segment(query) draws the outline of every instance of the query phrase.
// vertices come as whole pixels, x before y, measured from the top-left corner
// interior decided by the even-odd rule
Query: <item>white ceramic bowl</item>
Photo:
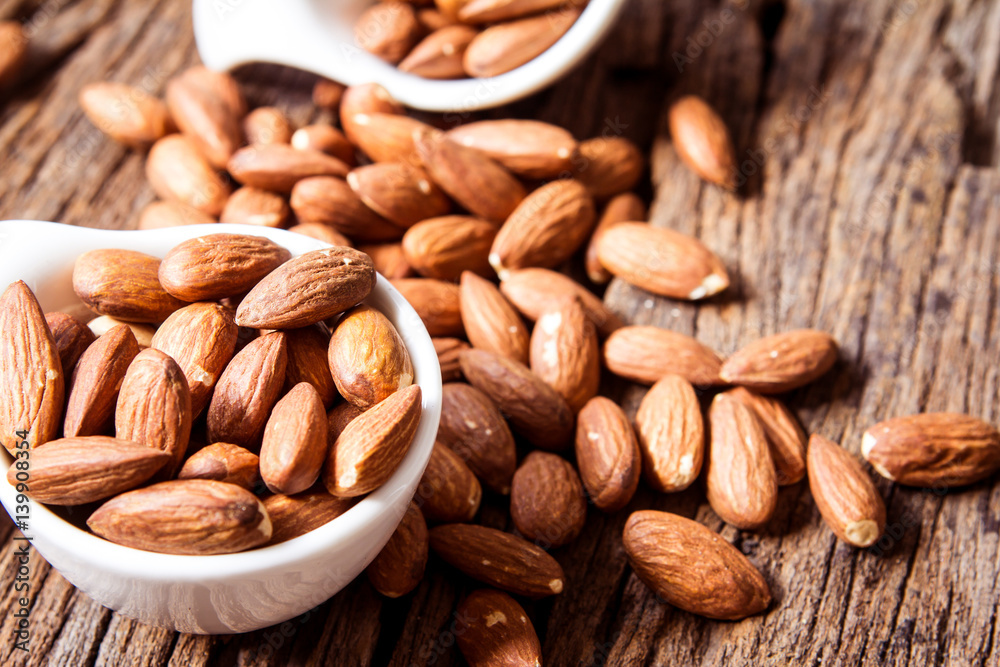
[[[347,85],[375,82],[387,89],[392,96],[409,107],[431,111],[467,111],[498,106],[524,97],[539,90],[564,75],[592,51],[614,24],[626,0],[591,0],[580,17],[561,39],[542,54],[519,68],[492,78],[439,81],[427,79],[403,72],[356,47],[352,29],[357,18],[373,0],[248,0],[221,2],[217,0],[193,0],[193,18],[196,41],[203,62],[212,69],[227,70],[250,62],[271,62],[307,70]]]
[[[401,465],[388,482],[337,519],[305,535],[277,545],[234,554],[206,556],[172,555],[146,552],[113,544],[74,526],[37,502],[31,502],[27,531],[36,550],[68,580],[102,604],[143,622],[184,632],[213,634],[243,632],[269,626],[296,616],[327,600],[354,579],[380,551],[404,514],[429,458],[439,421],[441,405],[441,375],[434,347],[419,317],[397,291],[380,275],[373,294],[365,301],[382,312],[395,324],[411,355],[417,383],[422,387],[423,411],[415,438]],[[24,280],[38,297],[44,311],[73,310],[80,305],[70,285],[74,259],[83,252],[101,248],[129,248],[160,257],[180,241],[210,233],[229,232],[265,236],[288,248],[294,256],[328,245],[319,241],[287,231],[241,225],[198,225],[147,231],[108,231],[31,221],[0,221],[0,290],[15,280]],[[0,500],[13,517],[16,492],[5,480],[11,457],[0,447]]]

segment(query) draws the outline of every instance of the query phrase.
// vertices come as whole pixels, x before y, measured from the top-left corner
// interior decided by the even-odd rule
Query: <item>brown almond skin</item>
[[[566,6],[557,11],[496,24],[481,32],[468,46],[463,61],[466,72],[470,77],[494,77],[517,68],[538,56],[558,41],[580,16],[583,8]]]
[[[638,287],[658,295],[679,299],[698,300],[715,295],[728,287],[730,281],[724,265],[716,255],[697,239],[669,229],[657,228],[645,223],[621,222],[603,231],[596,243],[598,260],[609,272]]]
[[[418,167],[423,165],[416,148],[414,135],[425,132],[436,132],[431,126],[414,118],[393,112],[364,112],[348,115],[341,111],[342,123],[348,139],[375,163],[388,162],[409,164]]]
[[[272,228],[283,228],[291,217],[291,210],[285,198],[278,194],[257,188],[247,186],[239,188],[229,197],[218,221],[225,224],[246,224]]]
[[[556,178],[572,169],[574,156],[577,151],[577,143],[569,132],[558,126],[534,120],[508,119],[499,119],[473,122],[454,128],[447,133],[448,137],[461,144],[480,150],[514,173],[527,178],[546,179]]]
[[[491,282],[466,270],[461,276],[460,289],[460,303],[463,325],[467,336],[473,347],[483,349],[517,361],[523,364],[528,364],[530,339],[529,333],[518,312]]]
[[[421,275],[442,280],[457,280],[464,271],[470,271],[482,277],[491,278],[494,272],[488,261],[489,251],[496,234],[496,227],[490,222],[469,216],[454,215],[426,219],[408,229],[402,240],[402,249],[407,262]]]
[[[280,193],[291,193],[296,183],[306,178],[318,176],[345,177],[349,171],[348,165],[334,157],[318,151],[298,150],[286,144],[260,144],[242,148],[236,151],[229,160],[226,168],[235,180],[244,185]]]
[[[338,394],[327,359],[330,337],[324,326],[315,325],[310,327],[287,330],[285,334],[287,342],[287,366],[285,376],[285,392],[301,382],[308,382],[316,389],[325,407],[329,409],[337,399]]]
[[[472,386],[464,383],[448,383],[443,386],[442,399],[442,412],[437,436],[439,441],[457,454],[487,487],[500,494],[507,494],[517,465],[515,443],[509,427],[500,410],[486,394]]]
[[[347,309],[365,299],[374,288],[376,275],[371,259],[366,255],[348,247],[332,247],[306,253],[288,261],[262,279],[245,297],[237,310],[236,321],[240,326],[273,329],[298,328],[315,324]]]
[[[735,189],[736,173],[735,149],[729,132],[724,122],[715,110],[699,97],[694,95],[687,95],[672,103],[668,112],[669,128],[674,147],[682,161],[702,179],[731,190]]]
[[[301,150],[309,150],[318,151],[334,157],[351,166],[356,165],[355,147],[350,143],[345,135],[338,129],[329,125],[318,124],[301,127],[293,133],[290,140],[291,147]]]
[[[328,359],[333,378],[339,392],[345,399],[363,410],[367,409],[384,400],[397,391],[411,385],[414,377],[412,362],[403,340],[387,317],[377,310],[366,305],[360,305],[344,314],[332,333],[329,346]]]
[[[482,589],[471,593],[459,604],[456,614],[458,621],[455,637],[463,656],[470,667],[526,667],[542,665],[541,646],[535,631],[523,608],[507,594],[492,589]]]
[[[311,222],[297,224],[289,227],[288,231],[304,235],[324,242],[334,246],[353,246],[350,240],[334,228],[324,224]]]
[[[200,224],[213,224],[219,222],[216,218],[186,204],[177,201],[167,200],[165,201],[155,201],[146,206],[141,213],[137,223],[136,228],[140,230],[158,229],[181,226]]]
[[[448,383],[463,380],[459,359],[459,355],[462,351],[470,348],[469,344],[457,338],[440,337],[431,339],[437,353],[442,375],[442,382]]]
[[[267,238],[247,235],[223,233],[207,235],[184,241],[173,247],[159,264],[158,277],[163,289],[176,298],[187,302],[212,301],[244,294],[272,271],[291,258],[290,252]]]
[[[379,487],[390,478],[409,449],[418,426],[421,412],[421,391],[419,385],[411,385],[398,391],[352,420],[344,429],[329,452],[323,472],[323,483],[333,495],[341,497],[354,497],[363,495]]]
[[[177,363],[167,355],[155,349],[145,349],[135,356],[122,382],[115,409],[115,432],[117,438],[138,443],[165,452],[170,458],[154,478],[155,482],[173,477],[180,467],[186,453],[190,438],[192,425],[191,395],[184,375]]]
[[[426,278],[395,279],[392,284],[413,307],[431,336],[464,336],[465,332],[460,309],[460,290],[458,285],[439,280]]]
[[[146,176],[153,191],[162,199],[176,201],[191,206],[207,215],[217,217],[222,211],[232,189],[227,179],[216,172],[186,135],[170,134],[157,141],[151,149],[145,166]]]
[[[291,194],[290,205],[300,223],[316,223],[325,225],[354,240],[365,242],[393,241],[402,237],[404,229],[387,221],[366,206],[343,179],[325,176],[319,176],[303,179],[295,184]]]
[[[562,546],[575,540],[582,530],[586,520],[586,497],[579,477],[572,464],[557,455],[546,452],[535,451],[528,454],[515,474],[512,482],[510,512],[517,530],[528,539],[545,548]]]
[[[361,414],[364,411],[349,403],[343,402],[330,410],[327,414],[327,424],[328,446],[331,450],[334,444],[348,424]]]
[[[638,485],[642,465],[640,450],[632,425],[620,407],[608,398],[598,396],[591,399],[578,414],[575,447],[577,463],[582,483],[594,504],[604,512],[615,512],[627,505],[634,495]]]
[[[598,137],[580,142],[578,149],[579,157],[575,160],[576,168],[573,175],[575,179],[582,182],[595,199],[604,200],[632,189],[639,181],[646,166],[642,151],[631,141],[624,137],[612,137]]]
[[[643,398],[637,411],[635,421],[637,435],[643,462],[643,470],[647,483],[656,490],[663,492],[676,492],[685,489],[697,479],[703,464],[705,448],[705,429],[697,396],[691,384],[680,375],[668,374],[655,383]]]
[[[593,200],[582,184],[574,180],[566,179],[551,182],[538,188],[527,196],[510,215],[498,232],[490,251],[489,261],[502,279],[509,269],[534,267],[553,268],[568,260],[589,237],[596,221],[596,213]]]
[[[174,124],[164,102],[140,89],[121,83],[105,81],[86,85],[81,90],[79,96],[80,105],[91,122],[99,129],[118,142],[138,150],[144,150],[174,129]]]
[[[588,316],[597,328],[599,335],[604,339],[623,325],[621,319],[605,306],[601,299],[568,276],[548,269],[533,268],[508,271],[500,285],[501,291],[521,313],[527,319],[535,321],[545,312],[559,307],[560,303],[567,298],[578,297]]]
[[[547,450],[561,450],[571,445],[574,434],[574,415],[566,401],[527,367],[517,362],[483,350],[472,349],[461,353],[460,362],[464,375],[472,385],[484,392],[507,417],[514,429],[523,435],[536,446]]]
[[[319,395],[309,383],[299,383],[275,405],[264,430],[260,456],[260,470],[263,481],[272,492],[292,495],[306,490],[317,481],[327,455],[327,425],[326,414]]]
[[[600,347],[595,328],[577,296],[565,301],[561,307],[543,314],[538,320],[531,334],[530,347],[530,369],[559,393],[576,414],[592,398],[597,395],[600,381]]]
[[[810,490],[818,508],[826,523],[840,539],[855,547],[864,548],[873,545],[885,530],[886,510],[883,499],[858,459],[837,444],[818,434],[813,434],[810,438],[808,448],[808,473]]]
[[[609,282],[613,276],[599,263],[597,242],[602,232],[617,223],[631,221],[642,221],[647,219],[647,211],[645,205],[639,197],[633,193],[627,192],[615,196],[609,200],[602,213],[586,247],[584,260],[587,276],[590,281],[599,285]]]
[[[674,606],[698,615],[721,620],[737,620],[765,611],[772,599],[768,585],[760,573],[742,553],[718,535],[698,522],[665,512],[645,510],[632,513],[625,525],[623,541],[628,559],[637,576],[658,595]]]
[[[483,526],[467,524],[446,524],[430,530],[430,546],[441,558],[470,577],[514,594],[536,599],[562,593],[565,583],[565,576],[561,567],[555,559],[539,547],[511,534]]]
[[[653,326],[625,326],[612,333],[605,342],[603,352],[604,363],[612,373],[636,382],[651,385],[666,375],[672,373],[680,375],[696,386],[712,386],[723,384],[718,374],[723,363],[716,353],[690,336]]]
[[[437,522],[471,522],[480,507],[482,492],[481,486],[475,475],[462,458],[440,442],[436,442],[427,466],[416,492],[414,500],[420,508],[427,520]]]
[[[203,66],[195,66],[169,81],[166,90],[166,101],[173,118],[183,133],[190,138],[201,154],[216,168],[224,168],[231,155],[241,145],[243,138],[241,122],[246,112],[246,105],[237,83],[229,74],[210,70]]]
[[[322,78],[317,80],[313,87],[312,94],[312,100],[314,105],[323,109],[334,111],[338,110],[346,87],[338,82]]]
[[[458,203],[473,214],[484,219],[497,222],[505,220],[525,197],[527,193],[524,187],[509,171],[480,151],[459,144],[438,131],[422,130],[413,132],[414,146],[431,178]]]
[[[409,53],[398,65],[399,70],[430,79],[455,79],[464,77],[463,56],[468,45],[478,33],[476,29],[463,25],[453,24],[436,29],[415,45]]]
[[[375,212],[396,225],[408,228],[423,220],[447,214],[451,208],[451,202],[423,169],[399,162],[395,163],[383,162],[355,168],[347,176],[347,182],[364,203]]]
[[[710,437],[706,470],[706,495],[713,510],[726,522],[743,530],[755,530],[765,525],[773,515],[777,502],[777,479],[764,432],[755,414],[741,402],[721,393],[714,398],[708,412]]]
[[[226,442],[255,450],[260,444],[268,420],[285,386],[288,355],[288,345],[285,333],[279,331],[266,334],[253,340],[234,356],[218,379],[207,412],[207,434],[209,443]]]
[[[464,3],[458,13],[459,19],[465,23],[476,24],[501,22],[523,17],[558,8],[565,4],[565,0],[472,0]]]
[[[291,496],[280,494],[272,495],[262,499],[273,525],[273,534],[268,544],[277,544],[301,536],[326,524],[343,514],[355,504],[356,499],[344,499],[333,496],[320,484],[316,484],[310,490]]]
[[[382,244],[369,244],[359,245],[357,249],[371,257],[376,271],[389,280],[394,280],[413,276],[414,272],[406,260],[400,243],[386,243]]]
[[[412,592],[423,578],[429,551],[427,524],[421,511],[412,501],[408,506],[399,525],[381,551],[366,569],[368,579],[377,592],[388,598],[397,598]]]
[[[391,96],[385,88],[375,83],[367,83],[349,86],[344,90],[339,107],[341,125],[352,143],[359,144],[350,132],[351,119],[358,114],[384,113],[390,115],[405,115],[405,107]]]
[[[68,386],[68,397],[63,430],[66,437],[101,435],[113,424],[119,392],[130,365],[141,349],[130,329],[125,324],[119,324],[98,338],[84,353],[78,362]]]
[[[238,336],[238,328],[228,310],[217,303],[200,302],[185,307],[177,311],[161,325],[152,338],[151,346],[171,356],[183,370],[191,392],[193,417],[197,417],[207,405],[213,389],[219,377],[233,356]]]
[[[920,414],[893,418],[879,423],[866,430],[862,442],[862,455],[880,475],[898,483],[910,486],[941,488],[965,486],[989,477],[1000,468],[1000,434],[993,426],[971,415],[941,412]]]
[[[45,314],[45,319],[53,338],[54,343],[58,352],[62,368],[65,375],[71,375],[81,355],[96,339],[95,334],[84,324],[75,318],[59,311]]]
[[[9,20],[0,22],[0,89],[6,88],[17,82],[22,73],[28,54],[28,40],[25,35],[25,29],[19,21]]]
[[[838,350],[836,342],[829,334],[818,330],[802,329],[784,332],[760,339],[743,347],[727,359],[720,370],[720,378],[728,383],[741,385],[763,394],[783,393],[810,383],[828,372],[837,360]]]
[[[270,144],[274,143],[289,144],[293,131],[291,122],[281,110],[274,107],[260,107],[250,112],[243,120],[243,130],[248,144]]]
[[[75,262],[72,279],[74,291],[87,306],[100,315],[108,315],[120,320],[144,323],[156,323],[164,321],[170,314],[183,306],[184,302],[170,294],[161,285],[157,275],[162,262],[158,258],[136,251],[111,249],[90,251],[80,255]]]
[[[202,448],[188,458],[177,475],[178,479],[209,479],[233,484],[252,491],[256,489],[261,482],[259,467],[259,457],[245,448],[229,443],[217,442]]]
[[[265,544],[272,536],[271,522],[263,505],[251,492],[238,486],[212,480],[192,479],[168,481],[121,494],[104,503],[86,522],[97,535],[117,544],[146,551],[191,555],[206,555],[237,552]]]
[[[354,27],[355,41],[357,45],[381,59],[391,64],[398,64],[419,40],[420,28],[413,6],[404,2],[385,1],[371,5],[357,20]]]
[[[726,392],[753,410],[759,420],[767,438],[771,455],[775,465],[779,487],[798,483],[806,474],[806,448],[807,438],[797,419],[788,407],[778,399],[757,394],[743,387],[736,387]]]
[[[30,458],[30,477],[28,494],[33,500],[53,505],[72,506],[98,501],[134,488],[147,480],[168,462],[169,455],[134,442],[119,440],[102,435],[54,440],[33,449]],[[17,484],[16,467],[11,465],[6,478],[12,486]]]

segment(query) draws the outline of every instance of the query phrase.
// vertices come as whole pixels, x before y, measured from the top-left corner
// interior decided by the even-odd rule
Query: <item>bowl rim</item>
[[[441,400],[440,369],[430,336],[422,325],[417,330],[397,328],[406,342],[416,369],[418,361],[427,378],[420,378],[423,407],[417,433],[408,452],[389,480],[335,519],[301,536],[279,543],[230,554],[198,555],[169,554],[146,551],[113,543],[80,528],[59,516],[39,501],[31,501],[28,534],[43,532],[49,537],[58,537],[64,550],[71,551],[83,566],[114,570],[118,573],[157,582],[196,583],[209,579],[216,582],[237,579],[319,556],[333,544],[359,539],[370,523],[398,502],[398,495],[411,484],[416,489],[430,456],[440,414]],[[70,244],[84,237],[116,239],[122,234],[143,235],[149,239],[161,240],[163,253],[182,240],[213,233],[235,233],[263,236],[288,247],[294,255],[331,246],[327,243],[285,230],[222,223],[184,226],[150,230],[105,230],[32,220],[0,220],[0,253],[10,241]],[[393,322],[403,317],[420,322],[419,317],[398,291],[382,275],[378,275],[374,292],[384,294],[397,309]],[[12,462],[11,455],[0,447],[0,499],[8,513],[15,505],[17,490],[7,482],[6,474]],[[401,519],[405,510],[404,505],[397,519]]]

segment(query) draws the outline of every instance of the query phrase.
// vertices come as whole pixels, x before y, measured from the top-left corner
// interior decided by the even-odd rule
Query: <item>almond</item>
[[[323,483],[331,493],[340,497],[354,497],[363,495],[379,487],[390,478],[409,449],[416,431],[421,415],[421,391],[419,385],[411,385],[398,391],[352,420],[344,429],[330,450],[323,472]]]
[[[470,383],[488,396],[507,417],[514,428],[537,447],[552,450],[563,449],[572,442],[574,431],[574,415],[564,399],[523,364],[483,350],[472,349],[461,353],[460,360],[463,373]]]
[[[419,508],[412,501],[408,506],[400,523],[386,544],[366,570],[367,577],[374,589],[384,596],[391,598],[397,598],[407,594],[414,590],[423,577],[428,557],[428,531],[426,522]]]
[[[190,438],[192,418],[191,395],[185,378],[178,364],[166,354],[154,349],[146,349],[137,354],[129,366],[121,385],[115,409],[115,432],[118,439],[139,443],[168,454],[169,458],[155,480],[172,478],[180,467],[186,453]]]
[[[272,492],[292,495],[306,490],[317,481],[327,455],[327,421],[322,402],[316,390],[309,383],[299,383],[274,406],[265,428],[260,452],[260,470],[263,481]]]
[[[706,478],[706,495],[712,508],[724,521],[741,529],[752,530],[762,527],[769,521],[775,510],[777,502],[777,485],[775,468],[770,455],[764,432],[755,414],[740,402],[725,394],[720,394],[714,398],[708,412],[710,439]]]
[[[582,12],[582,8],[565,6],[563,9],[494,25],[486,29],[473,40],[466,50],[463,63],[467,74],[472,77],[494,77],[517,68],[535,58],[556,43],[570,28]]]
[[[167,83],[166,100],[171,114],[177,125],[209,163],[216,168],[224,168],[232,155],[242,142],[243,136],[241,121],[246,112],[246,105],[236,81],[226,73],[213,71],[201,66],[194,66]]]
[[[260,484],[259,457],[245,448],[228,443],[217,442],[202,448],[187,459],[178,474],[178,479],[209,479],[233,484],[252,491]]]
[[[329,411],[327,415],[328,448],[332,449],[334,443],[349,423],[359,416],[364,411],[349,403],[345,402],[338,405]]]
[[[628,559],[637,576],[658,595],[674,606],[697,615],[724,620],[737,620],[765,611],[772,599],[768,585],[760,573],[740,551],[702,524],[683,517],[665,512],[645,510],[631,514],[625,526],[623,540]]]
[[[355,148],[341,131],[329,125],[315,124],[300,128],[293,133],[290,140],[292,147],[301,150],[309,150],[321,152],[336,158],[350,166],[354,166],[356,162]]]
[[[185,374],[191,393],[193,417],[197,417],[207,405],[213,389],[219,377],[233,356],[238,335],[238,329],[231,314],[223,306],[213,303],[203,302],[189,305],[177,311],[161,325],[153,337],[151,347],[160,350],[173,358]]]
[[[714,351],[689,336],[653,326],[626,326],[613,332],[605,342],[603,352],[605,364],[612,373],[636,382],[651,385],[667,374],[675,373],[697,386],[710,386],[723,384],[719,377],[722,361]]]
[[[63,433],[68,437],[100,435],[112,425],[120,389],[127,373],[128,368],[140,351],[140,347],[130,329],[125,324],[119,324],[98,338],[83,354],[77,364],[68,386],[68,396]]]
[[[379,311],[366,305],[360,305],[344,314],[333,331],[329,346],[328,359],[333,378],[339,392],[345,399],[364,410],[384,400],[397,391],[413,384],[414,372],[410,356],[402,339],[389,319]]]
[[[523,608],[513,598],[497,590],[483,589],[470,593],[456,610],[457,623],[455,637],[462,654],[470,667],[492,667],[502,665],[532,667],[539,667],[542,663],[540,642],[534,629]]]
[[[414,272],[406,260],[400,243],[386,243],[382,244],[369,244],[359,245],[356,249],[370,256],[377,272],[390,280],[394,280],[413,276]]]
[[[341,114],[343,126],[348,139],[374,162],[406,163],[418,167],[423,164],[415,146],[415,134],[435,131],[431,126],[416,119],[394,112],[367,112],[348,115],[342,110]]]
[[[419,8],[417,11],[417,18],[425,34],[456,24],[455,20],[447,16],[435,7]],[[464,68],[461,75],[464,76]]]
[[[381,217],[365,205],[345,181],[339,178],[321,176],[300,180],[291,192],[290,205],[300,223],[317,223],[329,226],[349,238],[361,241],[386,241],[398,239],[403,235],[404,230]]]
[[[356,499],[337,498],[329,493],[320,483],[306,491],[292,496],[278,494],[267,497],[262,501],[273,524],[273,533],[269,544],[277,544],[301,536],[326,524],[343,514],[355,504]]]
[[[317,323],[343,311],[365,299],[375,286],[375,271],[370,257],[348,247],[332,247],[306,253],[286,262],[257,283],[241,302],[236,314],[236,321],[239,325],[254,328],[298,328]]]
[[[641,466],[640,450],[631,424],[620,407],[612,401],[604,397],[593,397],[578,413],[575,446],[576,457],[582,482],[594,504],[604,512],[614,512],[624,507],[632,498],[638,486]]]
[[[192,479],[168,481],[121,494],[103,504],[87,521],[87,525],[98,535],[112,542],[141,550],[172,554],[203,555],[237,552],[264,544],[271,538],[271,523],[263,504],[250,492],[238,486],[212,480]]]
[[[84,324],[75,318],[59,311],[45,314],[45,319],[53,338],[54,343],[59,356],[64,375],[71,376],[74,369],[81,355],[96,339],[95,334]]]
[[[5,88],[16,82],[21,75],[23,67],[28,55],[28,40],[25,34],[25,30],[19,21],[0,21],[0,88]]]
[[[726,392],[754,411],[764,430],[775,466],[779,486],[795,484],[806,475],[806,436],[794,415],[782,402],[776,399],[759,395],[742,387],[737,387]]]
[[[285,392],[301,382],[307,382],[315,388],[326,408],[332,406],[338,396],[337,390],[327,360],[330,336],[323,325],[313,325],[315,326],[289,330],[285,332],[287,344],[287,368],[285,374]]]
[[[558,562],[543,550],[521,538],[488,527],[466,524],[446,524],[430,530],[430,546],[441,558],[470,577],[514,594],[536,599],[562,593],[565,583],[565,576]]]
[[[437,437],[439,441],[457,454],[487,487],[500,494],[507,494],[516,468],[516,451],[513,436],[501,412],[488,396],[476,388],[464,383],[448,383],[443,386],[442,397],[442,410]]]
[[[571,171],[573,166],[573,159],[577,152],[577,142],[568,131],[555,125],[534,120],[498,119],[469,123],[450,130],[446,135],[458,143],[481,151],[514,173],[527,178],[546,179],[556,178]]]
[[[409,265],[423,276],[445,280],[457,280],[465,270],[484,277],[491,277],[495,274],[488,261],[489,251],[497,230],[492,223],[470,216],[453,215],[422,220],[406,231],[402,243],[403,252]]]
[[[343,92],[339,107],[341,125],[352,143],[358,143],[352,135],[350,129],[351,119],[358,114],[382,113],[396,115],[401,115],[405,113],[403,105],[393,98],[384,87],[375,83],[366,83],[347,87]]]
[[[378,214],[397,225],[408,228],[420,221],[447,213],[451,207],[451,203],[441,190],[431,181],[429,175],[424,170],[405,163],[393,163],[383,162],[356,168],[347,175],[347,182],[364,203]]]
[[[259,107],[248,114],[243,120],[243,131],[248,144],[289,144],[293,133],[293,129],[290,120],[281,110],[274,107]]]
[[[247,186],[237,189],[227,200],[219,221],[226,224],[246,224],[272,228],[282,228],[289,221],[291,210],[285,198],[278,194],[257,188]]]
[[[440,442],[436,442],[424,473],[417,490],[415,501],[428,520],[440,522],[470,522],[479,510],[482,493],[481,486],[475,475],[462,458]]]
[[[458,13],[458,17],[462,22],[473,24],[502,22],[559,8],[566,4],[566,0],[472,0],[465,3]]]
[[[574,297],[563,303],[561,307],[544,313],[538,320],[531,335],[530,346],[530,369],[560,394],[567,402],[575,414],[597,393],[600,381],[599,344],[595,327],[588,318],[578,297]]]
[[[130,329],[140,348],[151,347],[152,338],[157,329],[147,324],[143,324],[124,322],[108,316],[101,316],[87,322],[87,327],[98,337],[103,335],[118,325],[124,325]]]
[[[438,10],[447,18],[454,22],[458,22],[458,14],[462,7],[471,0],[434,0],[434,3]]]
[[[29,487],[28,495],[35,501],[56,505],[80,505],[104,499],[140,485],[165,465],[170,458],[168,454],[135,443],[102,436],[55,439],[33,449],[30,456]],[[12,465],[6,474],[10,484],[15,486],[17,469]]]
[[[310,177],[321,176],[345,177],[349,171],[348,165],[338,159],[321,152],[295,149],[285,143],[247,146],[238,150],[230,158],[226,167],[233,178],[241,184],[280,193],[290,193],[297,182]]]
[[[324,224],[312,222],[307,222],[294,225],[288,229],[288,231],[304,235],[324,242],[334,246],[353,246],[350,240],[334,228]]]
[[[691,384],[679,375],[668,374],[654,384],[643,398],[635,418],[636,431],[643,461],[642,466],[648,485],[661,492],[675,492],[683,490],[693,483],[700,473],[704,457],[705,445],[704,425],[697,396]]]
[[[805,385],[817,379],[831,369],[837,359],[838,351],[836,341],[828,334],[819,330],[803,329],[780,333],[760,339],[740,349],[726,360],[720,371],[720,378],[727,383],[742,385],[763,394],[782,393]]]
[[[637,195],[627,192],[615,196],[607,203],[590,239],[585,252],[585,267],[589,280],[598,285],[607,283],[613,276],[600,263],[598,255],[598,239],[602,232],[611,226],[619,222],[638,221],[646,220],[647,214],[645,205]]]
[[[290,259],[291,255],[287,249],[264,237],[224,233],[203,236],[184,241],[173,247],[159,264],[158,276],[160,285],[172,296],[188,302],[217,300],[244,294],[271,272]]]
[[[511,490],[510,512],[515,526],[520,533],[537,544],[546,548],[563,546],[576,539],[584,527],[586,516],[586,503],[584,491],[579,477],[572,464],[557,455],[546,452],[535,451],[528,454],[514,475]]]
[[[528,363],[529,333],[517,311],[492,283],[466,270],[461,276],[460,291],[460,302],[463,325],[467,336],[473,347],[483,349],[509,358],[524,364]]]
[[[862,442],[862,455],[880,475],[903,485],[941,488],[964,486],[989,477],[1000,468],[1000,433],[988,423],[969,415],[953,413],[926,413],[890,419],[876,424],[865,431]]]
[[[500,286],[501,291],[521,313],[527,319],[535,321],[545,312],[558,308],[561,302],[574,296],[580,299],[582,306],[602,337],[606,337],[623,325],[621,319],[606,307],[600,298],[568,276],[550,270],[537,268],[507,271]]]
[[[584,184],[593,197],[600,200],[607,199],[632,189],[639,181],[645,167],[645,163],[642,152],[633,142],[624,137],[617,136],[607,137],[601,136],[581,142],[578,147],[579,156],[575,161],[574,178]]]
[[[462,351],[470,348],[469,344],[457,338],[433,338],[432,342],[437,353],[442,375],[442,382],[454,382],[462,379],[459,357]]]
[[[886,513],[884,502],[868,474],[857,459],[841,447],[821,435],[813,434],[810,438],[808,448],[808,471],[810,491],[826,523],[840,539],[854,546],[862,548],[870,546],[880,537],[885,527]]]
[[[413,143],[431,179],[462,206],[478,217],[498,222],[506,219],[526,196],[525,188],[509,171],[480,151],[462,145],[450,139],[441,132],[426,129],[413,132]]]
[[[420,28],[414,8],[405,2],[385,1],[370,6],[357,20],[354,27],[354,37],[357,45],[381,59],[391,64],[399,63],[411,49],[419,38]]]
[[[412,278],[392,281],[392,286],[396,288],[415,310],[431,336],[463,336],[465,333],[460,310],[460,290],[458,285],[434,279]]]
[[[101,315],[108,315],[120,320],[150,323],[161,322],[185,303],[168,293],[159,282],[158,273],[161,262],[158,258],[136,251],[112,249],[100,249],[83,253],[77,259],[74,266],[72,279],[74,292],[90,309]]]
[[[231,191],[230,183],[219,175],[205,159],[187,136],[173,134],[164,137],[156,142],[151,149],[145,165],[146,176],[153,191],[162,199],[176,201],[190,206],[210,216],[219,216]]]
[[[581,183],[568,179],[551,182],[540,187],[527,196],[511,214],[498,232],[490,251],[489,261],[502,279],[509,269],[533,267],[553,268],[568,260],[586,240],[592,231],[596,217],[593,201]]]
[[[218,378],[207,412],[207,434],[209,443],[226,442],[253,449],[259,446],[266,425],[285,384],[288,353],[286,335],[280,331],[266,334],[255,339],[235,355]]]
[[[320,78],[315,82],[312,92],[312,100],[314,105],[322,109],[337,111],[339,107],[346,88],[343,84],[327,79]]]
[[[668,112],[669,129],[675,149],[683,162],[702,179],[731,190],[735,189],[736,162],[732,139],[725,124],[716,111],[702,99],[694,95],[687,95],[672,103]]]
[[[193,207],[178,201],[166,200],[168,201],[154,201],[144,208],[137,223],[136,228],[140,230],[158,229],[179,226],[202,224],[216,224],[217,219]]]
[[[122,83],[110,82],[99,82],[84,86],[79,93],[80,106],[93,124],[113,139],[132,148],[144,150],[174,129],[172,120],[164,102],[137,88]]]
[[[455,79],[464,77],[463,56],[466,49],[478,31],[468,26],[455,24],[437,28],[417,44],[399,64],[398,69],[428,79]]]

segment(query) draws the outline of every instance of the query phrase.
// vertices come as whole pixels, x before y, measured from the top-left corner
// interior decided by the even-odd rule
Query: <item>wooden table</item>
[[[644,185],[653,223],[696,234],[725,259],[734,285],[721,299],[696,307],[650,296],[624,284],[611,284],[605,299],[633,323],[651,323],[690,333],[725,354],[762,335],[799,327],[818,327],[834,334],[842,346],[840,362],[828,377],[789,398],[806,426],[858,451],[861,431],[883,417],[926,410],[956,410],[1000,422],[1000,85],[1000,4],[978,0],[788,0],[785,4],[633,0],[608,42],[576,73],[547,91],[487,116],[535,117],[562,124],[580,137],[622,133],[650,151],[650,184]],[[592,510],[583,537],[554,554],[567,570],[565,594],[527,607],[543,642],[546,665],[999,665],[1000,481],[994,481],[942,494],[878,483],[889,507],[888,539],[862,552],[837,541],[820,520],[805,483],[782,489],[778,514],[763,531],[741,532],[720,523],[697,490],[666,496],[641,490],[630,509],[653,507],[696,517],[738,546],[763,572],[776,597],[769,613],[737,623],[709,622],[662,604],[630,573],[619,538],[628,511],[609,517]],[[43,57],[38,74],[0,103],[0,218],[38,218],[91,226],[129,228],[152,195],[143,176],[144,157],[104,139],[78,109],[76,94],[86,81],[114,78],[160,93],[168,77],[197,61],[186,0],[135,2],[0,0],[3,16],[41,6],[36,22]],[[433,558],[426,579],[411,596],[387,602],[361,580],[305,616],[282,626],[228,638],[182,635],[133,622],[91,601],[38,558],[31,567],[31,651],[13,650],[13,528],[7,521],[0,532],[0,664],[269,665],[309,664],[360,665],[462,664],[450,632],[455,604],[470,585]],[[690,90],[717,105],[734,132],[747,181],[736,197],[701,183],[679,163],[664,129],[664,105],[671,96]],[[248,75],[253,103],[276,102],[301,123],[314,116],[308,101],[311,77],[287,70],[259,69]],[[609,380],[606,389],[632,411],[644,390]],[[493,499],[483,511],[482,522],[504,528],[503,502]]]

